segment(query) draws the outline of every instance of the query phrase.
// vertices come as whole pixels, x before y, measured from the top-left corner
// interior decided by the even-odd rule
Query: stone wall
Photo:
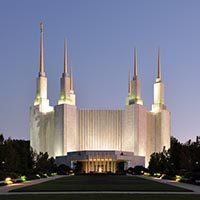
[[[80,145],[80,150],[121,150],[121,146],[122,128],[122,110],[107,110],[87,109],[80,109],[78,112],[78,129]]]
[[[43,113],[39,111],[39,106],[32,106],[30,109],[30,142],[32,149],[38,153],[41,152],[46,153],[44,152],[48,152],[49,156],[54,156],[54,148],[51,148],[55,145],[53,145],[54,141],[54,112],[52,111],[47,113]]]
[[[64,104],[59,105],[55,106],[55,117],[54,121],[55,125],[55,134],[56,136],[54,145],[55,147],[55,156],[64,155],[68,153],[66,152],[76,151],[80,148],[79,147],[78,143],[79,139],[77,135],[77,111],[76,106]]]
[[[146,152],[147,128],[147,111],[145,107],[141,105],[137,104],[131,104],[133,105],[126,106],[124,113],[123,126],[122,148],[125,151],[129,151],[134,152],[135,155],[145,156]]]

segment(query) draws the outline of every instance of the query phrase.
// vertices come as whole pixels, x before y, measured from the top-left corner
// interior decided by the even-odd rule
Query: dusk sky
[[[155,0],[63,0],[56,1],[40,0],[28,1],[24,0],[0,0],[0,7],[0,132],[6,137],[29,139],[29,108],[33,103],[36,90],[36,80],[39,68],[39,24],[41,20],[44,24],[45,70],[48,80],[48,95],[51,106],[58,103],[60,84],[60,79],[63,69],[63,50],[64,36],[68,42],[69,62],[73,67],[75,91],[77,98],[77,107],[82,108],[124,108],[128,87],[128,71],[133,68],[133,48],[137,46],[138,54],[139,78],[141,82],[141,92],[144,103],[149,110],[153,101],[153,84],[156,78],[157,56],[157,48],[160,47],[161,55],[162,76],[165,87],[165,102],[171,113],[172,134],[182,142],[186,142],[190,137],[193,141],[200,132],[200,4],[200,0],[169,0],[165,1]]]

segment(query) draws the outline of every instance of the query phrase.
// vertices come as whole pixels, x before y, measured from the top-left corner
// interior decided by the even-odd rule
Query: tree
[[[150,158],[149,167],[148,167],[151,174],[153,174],[157,172],[161,173],[167,171],[167,165],[168,167],[167,160],[167,155],[165,153],[161,152],[159,153],[153,153]]]
[[[20,140],[14,140],[10,138],[9,138],[5,140],[4,139],[3,135],[0,135],[0,179],[4,179],[7,176],[16,177],[18,176],[41,172],[42,173],[50,173],[55,171],[55,162],[53,158],[48,158],[48,154],[44,153],[36,154],[30,146],[30,141]]]
[[[0,144],[1,146],[4,142],[4,139],[3,134],[0,134]]]
[[[54,167],[55,160],[53,159],[55,158],[49,158],[47,151],[46,153],[42,153],[40,152],[38,156],[37,154],[36,161],[36,166],[35,170],[38,172],[43,173],[50,173]]]
[[[149,167],[150,172],[153,173],[158,172],[167,174],[172,175],[178,174],[193,173],[200,172],[200,143],[198,140],[195,142],[191,142],[191,140],[190,140],[183,144],[179,142],[176,138],[172,137],[171,140],[171,148],[167,151],[163,150],[162,152],[158,153],[153,153],[150,158]]]

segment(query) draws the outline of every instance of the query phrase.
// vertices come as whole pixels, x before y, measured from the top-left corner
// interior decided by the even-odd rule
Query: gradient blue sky
[[[161,53],[162,73],[166,91],[166,105],[171,112],[172,128],[172,134],[183,142],[190,138],[194,140],[196,135],[200,135],[200,14],[200,0],[169,0],[165,1],[155,0],[64,0],[55,1],[43,0],[26,1],[17,0],[0,0],[0,132],[7,137],[29,139],[29,107],[33,102],[35,95],[36,79],[39,67],[39,22],[44,21],[45,41],[45,70],[48,77],[48,96],[52,105],[56,104],[59,94],[59,83],[63,67],[63,43],[65,35],[68,40],[69,57],[74,69],[74,82],[78,107],[113,108],[124,108],[127,94],[127,82],[128,70],[132,68],[132,56],[134,47],[138,48],[139,75],[141,82],[141,90],[144,103],[150,109],[153,98],[153,84],[155,80],[157,60],[157,48],[160,47]]]

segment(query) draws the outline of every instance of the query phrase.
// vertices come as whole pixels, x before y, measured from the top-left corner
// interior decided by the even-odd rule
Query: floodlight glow
[[[9,185],[13,184],[13,182],[11,178],[9,177],[8,176],[5,180],[5,182],[8,186]]]
[[[23,176],[21,176],[21,178],[22,182],[26,182],[27,179],[25,175]]]
[[[174,179],[178,182],[183,178],[179,175],[176,175],[176,179]]]

